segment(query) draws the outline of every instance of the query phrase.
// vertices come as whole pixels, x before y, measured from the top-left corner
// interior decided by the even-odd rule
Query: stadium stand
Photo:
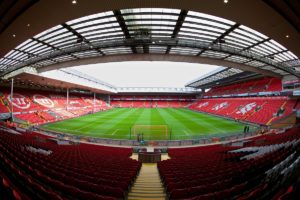
[[[134,108],[180,108],[188,106],[188,105],[192,103],[189,101],[163,101],[165,100],[159,101],[138,101],[132,100],[134,101],[112,101],[111,104],[114,107]]]
[[[187,95],[183,96],[177,95],[111,95],[111,100],[147,100],[151,101],[156,100],[168,100],[185,101],[191,101],[195,99],[195,95]]]
[[[284,188],[280,190],[277,194],[273,199],[284,200],[297,199],[299,197],[300,193],[300,179],[298,179],[298,180],[294,182],[296,183],[291,184]]]
[[[100,99],[95,99],[95,106],[94,103],[94,99],[90,96],[82,94],[70,95],[68,103],[67,97],[61,93],[55,92],[50,93],[41,91],[29,90],[16,90],[14,94],[13,101],[13,106],[14,116],[19,119],[27,122],[33,124],[40,124],[76,117],[81,116],[89,113],[96,112],[109,109],[110,107],[107,103]],[[11,108],[10,94],[8,89],[2,89],[2,94],[1,98],[0,111],[4,113],[9,113]]]
[[[162,161],[157,165],[168,192],[170,199],[237,199],[255,199],[262,196],[271,198],[267,195],[274,195],[272,192],[278,188],[285,180],[291,178],[295,168],[300,165],[300,151],[299,146],[300,142],[299,127],[297,127],[284,132],[286,133],[265,135],[246,141],[242,146],[228,145],[224,146],[220,145],[216,145],[190,148],[169,149],[170,160]],[[262,153],[257,153],[257,148],[260,148]],[[284,180],[280,181],[283,176]]]
[[[5,197],[13,199],[30,199],[34,197],[41,199],[126,199],[132,185],[141,167],[141,163],[130,159],[131,149],[81,144],[60,145],[50,138],[36,133],[21,134],[11,129],[1,129],[0,140],[0,156],[3,161],[0,165],[1,170],[0,176],[1,180],[0,191]],[[239,142],[243,145],[215,145],[190,148],[169,149],[168,154],[172,159],[158,163],[158,169],[169,199],[186,199],[190,200],[203,199],[255,199],[262,196],[275,199],[286,199],[299,193],[295,186],[295,181],[289,183],[288,187],[282,187],[284,183],[289,181],[300,164],[299,134],[300,128],[298,127],[281,134],[273,134],[263,135]],[[173,107],[177,108],[184,107],[194,110],[237,120],[266,125],[287,116],[300,107],[299,100],[283,96],[271,97],[206,98],[195,101],[195,97],[181,98],[183,97],[143,95],[145,96],[115,96],[111,101],[112,107],[132,107],[136,108]],[[41,124],[75,117],[110,108],[104,101],[97,99],[95,108],[93,98],[85,95],[70,95],[68,109],[66,96],[61,93],[55,92],[48,93],[29,90],[17,91],[14,97],[14,110],[16,118],[35,124]],[[10,112],[10,102],[8,90],[2,90],[0,109],[4,112]],[[276,79],[266,79],[255,82],[256,88],[252,87],[252,91],[259,92],[265,83],[276,82]],[[241,87],[238,91],[245,92]],[[244,87],[249,88],[252,83]]]
[[[124,107],[147,108],[178,108],[185,107],[195,101],[196,99],[194,95],[190,96],[185,96],[155,95],[146,95],[140,96],[126,95],[115,95],[111,97],[111,105],[114,107]]]
[[[11,129],[1,128],[0,141],[0,156],[2,161],[0,165],[2,171],[6,176],[1,173],[0,174],[2,184],[1,189],[18,199],[29,199],[25,196],[35,197],[41,199],[105,199],[109,200],[118,199],[124,199],[141,166],[140,162],[128,158],[130,157],[132,149],[128,148],[119,148],[85,144],[76,144],[60,145],[50,138],[36,133],[28,133],[22,134]],[[10,182],[14,182],[13,186]]]
[[[255,97],[233,98],[203,99],[196,101],[194,96],[165,96],[161,95],[157,96],[152,95],[136,96],[125,96],[117,95],[112,97],[111,104],[112,107],[154,108],[167,108],[171,107],[175,108],[188,107],[193,110],[209,113],[238,120],[267,125],[292,113],[299,105],[297,100],[290,99],[287,97]],[[109,109],[110,107],[107,103],[100,99],[96,99],[94,107],[93,98],[84,94],[76,95],[70,95],[68,107],[66,95],[61,93],[53,92],[49,93],[45,92],[30,90],[20,91],[16,90],[13,101],[15,117],[31,124],[40,124],[81,116],[90,113]],[[3,89],[1,95],[0,109],[2,113],[9,113],[11,108],[8,89]],[[250,84],[265,83],[275,83],[272,87],[278,86],[278,80],[274,78],[270,79],[263,79],[254,81]]]
[[[295,110],[295,106],[297,101],[293,99],[289,99],[288,97],[248,97],[246,98],[228,98],[206,99],[202,99],[193,104],[189,106],[190,109],[203,112],[231,118],[237,120],[246,121],[259,124],[269,124],[274,121],[289,115]]]
[[[0,6],[0,200],[94,200],[184,200],[300,200],[300,58],[300,1],[291,0],[235,1],[184,1],[176,0],[154,1],[105,1],[70,1],[2,0]],[[98,64],[114,62],[117,66],[127,61],[154,61],[170,61],[171,70],[162,69],[164,64],[153,75],[144,70],[142,74],[149,77],[151,82],[158,84],[160,74],[166,82],[176,78],[177,74],[183,78],[191,72],[193,80],[183,83],[179,79],[175,81],[183,87],[144,87],[140,84],[110,84],[98,79],[97,73],[105,76],[106,72]],[[219,68],[201,74],[186,67],[179,75],[173,62],[194,64],[203,72],[214,65]],[[113,71],[113,76],[119,80],[125,80],[131,76],[141,78],[137,71],[124,69]],[[45,129],[39,125],[67,119],[111,109],[117,109],[52,125],[58,129]],[[143,155],[168,160],[145,164],[140,162],[143,149],[148,152]],[[79,68],[92,64],[97,65],[97,70],[84,70]],[[108,145],[126,145],[126,149]],[[71,91],[71,95],[61,92],[67,89]],[[144,64],[137,63],[140,70]],[[133,109],[129,108],[156,108],[152,109]]]
[[[268,92],[272,92],[281,91],[282,87],[281,80],[277,78],[264,78],[262,79],[258,79],[240,83],[232,84],[230,85],[217,87],[213,88],[204,94],[204,96],[215,96],[227,95],[240,94],[247,93]]]

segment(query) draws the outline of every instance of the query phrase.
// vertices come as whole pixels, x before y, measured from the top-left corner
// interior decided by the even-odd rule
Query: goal
[[[141,141],[142,140],[169,140],[170,136],[170,129],[168,125],[133,125],[131,128],[130,133],[131,131],[130,138],[130,139],[135,140]]]

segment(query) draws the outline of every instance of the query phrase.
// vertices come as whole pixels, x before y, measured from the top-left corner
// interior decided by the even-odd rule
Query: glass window
[[[266,64],[256,61],[252,61],[250,62],[249,62],[246,64],[252,66],[257,67],[263,66]]]
[[[224,60],[235,61],[233,62],[243,63],[249,61],[249,59],[243,57],[237,56],[231,56],[227,58]]]
[[[209,35],[217,37],[221,36],[219,35],[221,34],[209,31],[197,29],[198,30],[189,28],[183,26],[182,28],[181,26],[180,32],[189,32],[197,34],[202,34]]]
[[[228,35],[236,38],[239,40],[243,40],[248,42],[252,44],[254,44],[258,42],[258,41],[243,35],[233,32]]]
[[[111,11],[107,11],[109,12],[104,12],[91,15],[83,17],[73,20],[67,22],[68,25],[76,24],[82,22],[93,19],[98,18],[110,16],[114,15],[113,14],[113,12]]]
[[[214,20],[220,22],[231,25],[235,24],[235,22],[219,17],[211,15],[210,15],[203,13],[196,12],[192,11],[188,11],[188,15],[192,15],[197,16],[203,18]]]
[[[48,47],[49,46],[46,46],[41,43],[37,43],[36,45],[31,47],[25,50],[28,52],[32,52],[36,50],[41,49]]]
[[[219,58],[223,58],[229,55],[229,54],[218,52],[207,50],[201,54],[201,56],[206,57]]]
[[[290,55],[292,55],[290,56],[294,58],[292,59],[298,59],[298,57],[293,53],[289,51],[287,53]]]
[[[259,46],[254,46],[256,47],[251,48],[251,52],[252,51],[258,52],[256,53],[263,55],[267,55],[271,53],[269,52],[265,49]]]
[[[286,48],[277,42],[273,40],[270,40],[270,44],[271,43],[275,46],[277,47],[278,51],[282,51],[287,49]]]
[[[102,18],[94,20],[88,21],[81,23],[75,24],[77,25],[72,25],[71,27],[75,29],[77,29],[89,26],[100,25],[98,26],[102,25],[107,24],[110,22],[117,23],[116,19],[115,17],[112,17],[108,18]]]
[[[118,32],[122,33],[122,32],[121,28],[103,28],[105,29],[96,30],[92,30],[84,32],[81,32],[82,37],[83,36],[86,36],[96,34],[100,34],[110,32]]]
[[[188,40],[183,42],[187,42],[189,39],[190,42],[197,41],[197,42],[210,43],[212,42],[212,40],[208,40],[203,38],[197,38],[195,37],[193,38],[185,36],[178,35],[178,37],[176,38],[181,39]]]
[[[42,52],[46,52],[51,53],[49,52],[53,49],[50,47],[45,47],[45,46],[42,48],[36,49],[33,51],[29,53],[33,53],[37,55],[40,54],[42,54]]]
[[[61,25],[58,25],[58,26],[51,28],[35,36],[34,37],[34,38],[42,40],[53,36],[64,32],[67,32],[66,28],[65,30]]]
[[[241,46],[245,48],[250,46],[253,44],[247,41],[240,40],[234,37],[228,36],[227,36],[223,39],[225,39],[225,44],[228,43],[233,44],[239,46]]]
[[[184,28],[185,27],[196,29],[198,28],[199,29],[203,29],[205,30],[217,32],[221,34],[225,32],[227,30],[223,29],[220,29],[222,28],[208,26],[204,24],[200,24],[186,21],[183,24]]]
[[[140,13],[145,12],[162,13],[171,13],[178,14],[180,13],[180,9],[173,9],[157,8],[135,8],[133,9],[125,9],[121,10],[122,15],[123,13]]]
[[[33,41],[30,43],[30,47],[29,45],[27,46],[26,44],[26,48],[19,49],[25,51],[30,51],[31,50],[39,47],[43,45],[42,44],[35,41]]]
[[[76,37],[78,36],[70,36],[66,38],[61,38],[61,39],[49,42],[49,44],[55,46],[59,46],[63,44],[72,43],[77,43],[78,38]]]
[[[255,30],[250,28],[243,25],[241,25],[240,28],[243,29],[243,30],[248,32],[252,34],[252,35],[256,35],[256,37],[261,37],[259,38],[267,39],[268,37],[261,33],[256,31]]]
[[[23,49],[27,47],[25,46],[31,45],[29,43],[33,42],[31,41],[33,40],[29,39],[27,40],[16,47],[16,49]]]
[[[205,35],[197,34],[189,33],[185,33],[181,32],[180,34],[179,32],[179,35],[185,37],[189,37],[202,38],[208,40],[213,41],[217,39],[217,37]]]
[[[107,37],[111,37],[121,35],[123,35],[123,33],[119,33],[117,32],[115,33],[109,33],[98,35],[96,35],[86,36],[86,39],[101,38]]]
[[[220,23],[213,21],[208,20],[199,18],[195,18],[188,16],[185,19],[185,21],[196,22],[194,23],[204,24],[208,26],[214,27],[218,27],[224,29],[228,29],[231,27],[228,25],[226,25],[222,23]]]
[[[65,47],[63,46],[71,44],[75,45],[78,45],[77,40],[77,38],[73,39],[65,41],[56,41],[49,43],[56,48],[60,48],[58,49]]]
[[[103,38],[97,38],[89,39],[91,43],[92,42],[96,42],[100,41],[107,42],[115,41],[117,39],[122,39],[125,37],[123,36],[113,36],[115,37]]]
[[[269,47],[266,43],[265,45],[264,43],[257,46],[263,48],[268,52],[270,53],[268,54],[276,53],[277,51],[271,47]]]

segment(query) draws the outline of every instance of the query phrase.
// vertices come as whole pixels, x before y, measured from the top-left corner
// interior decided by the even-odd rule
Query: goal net
[[[140,141],[143,140],[169,140],[170,134],[170,129],[168,125],[133,125],[131,128],[131,139],[134,140]]]

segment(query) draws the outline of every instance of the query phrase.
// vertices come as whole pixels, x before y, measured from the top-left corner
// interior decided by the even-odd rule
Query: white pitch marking
[[[185,129],[184,132],[187,137],[188,136],[190,135]]]
[[[118,129],[117,129],[110,135],[116,135],[114,134],[120,130]]]

